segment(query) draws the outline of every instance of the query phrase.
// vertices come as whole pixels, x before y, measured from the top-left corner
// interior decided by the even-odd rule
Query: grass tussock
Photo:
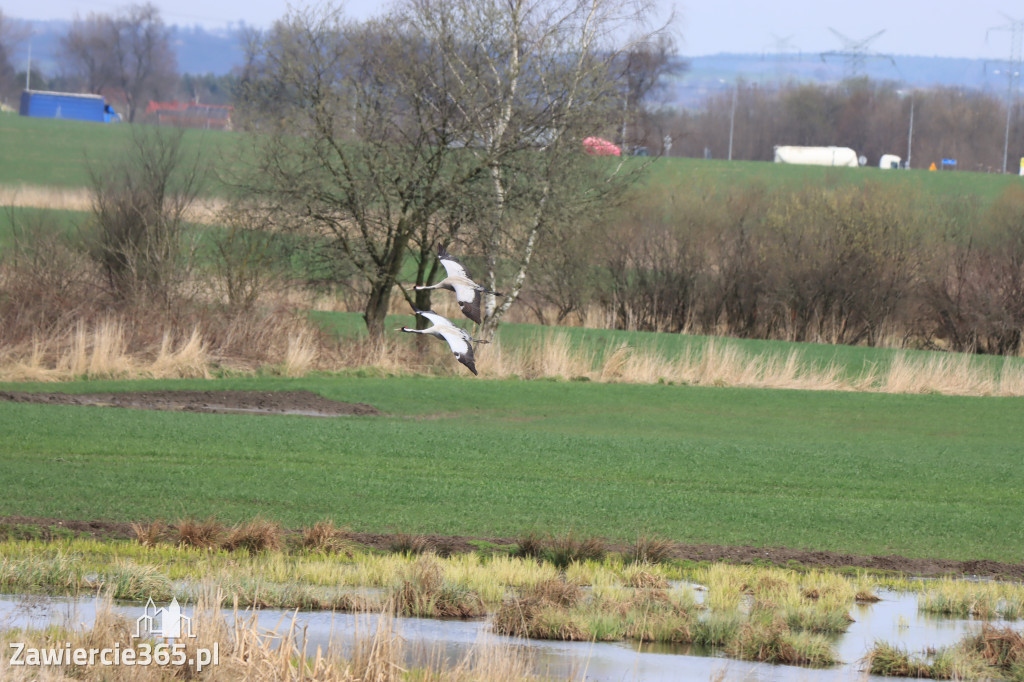
[[[33,554],[22,558],[5,557],[0,559],[0,586],[2,590],[64,594],[76,594],[87,584],[84,567],[79,557],[74,554],[59,550],[50,556]]]
[[[427,554],[420,556],[404,570],[401,582],[392,595],[397,614],[409,616],[441,618],[474,618],[486,615],[487,611],[482,599],[476,592],[465,587],[445,580],[442,566],[434,556]]]
[[[802,632],[794,633],[783,623],[778,620],[769,623],[749,622],[740,627],[737,635],[729,645],[731,653],[738,658],[762,662],[818,667],[833,665],[838,661],[834,651],[828,640],[821,636]]]
[[[653,535],[641,534],[630,548],[629,558],[633,563],[642,564],[657,564],[665,562],[672,557],[674,544],[671,540]]]
[[[1024,672],[1024,633],[1019,632],[1008,626],[1000,627],[985,623],[976,635],[967,637],[964,642],[964,649],[978,654],[988,666],[994,667],[1006,672],[1015,671],[1019,674]]]
[[[642,590],[664,590],[668,588],[669,584],[667,579],[662,575],[646,570],[638,565],[633,565],[625,570],[623,576],[625,586]]]
[[[238,524],[228,531],[226,538],[222,541],[221,546],[230,551],[245,550],[251,553],[279,550],[283,544],[283,532],[280,524],[261,518],[257,518]]]
[[[351,557],[355,546],[349,537],[349,532],[345,529],[337,527],[331,519],[319,521],[312,526],[302,529],[300,544],[302,548],[314,553],[325,554],[337,554]]]
[[[157,543],[164,540],[168,531],[167,525],[160,519],[157,519],[148,523],[134,522],[130,524],[134,535],[137,541],[142,545],[148,547],[155,547]]]
[[[739,614],[734,612],[718,612],[712,611],[704,614],[692,624],[692,643],[707,647],[720,648],[725,646],[736,638],[742,624],[742,620]]]
[[[817,605],[807,604],[786,606],[782,611],[783,620],[791,630],[815,633],[838,633],[845,632],[853,621],[846,608],[823,608]]]
[[[420,555],[431,551],[432,547],[431,539],[427,536],[421,535],[398,533],[392,539],[388,547],[389,551],[401,554],[410,555]]]
[[[870,674],[891,677],[906,677],[927,679],[932,677],[931,667],[928,662],[916,656],[912,656],[904,649],[882,642],[876,642],[865,658],[866,666]]]
[[[607,553],[607,545],[602,539],[590,537],[582,538],[571,532],[565,535],[550,537],[543,551],[542,557],[560,569],[564,569],[572,564],[587,561],[600,561],[604,559]]]
[[[970,582],[945,578],[932,582],[919,600],[919,608],[923,611],[940,615],[966,618],[971,617],[989,620],[997,618],[1018,619],[1024,611],[1024,592],[1010,583],[1000,582]]]
[[[957,644],[937,650],[916,654],[884,642],[877,642],[864,658],[870,673],[884,676],[949,679],[1024,680],[1024,634],[1006,626],[1000,627],[985,622],[978,631],[967,635]]]
[[[580,587],[570,583],[560,577],[543,581],[522,590],[519,595],[504,600],[494,615],[492,626],[495,633],[512,636],[572,641],[586,639],[584,629],[569,614],[570,610],[581,602],[583,593]]]
[[[202,521],[191,518],[179,520],[174,526],[176,534],[176,543],[181,546],[202,549],[212,549],[218,547],[226,532],[224,526],[212,516]]]
[[[544,536],[535,532],[528,532],[516,539],[516,547],[513,554],[518,557],[537,558],[541,557],[546,545]]]

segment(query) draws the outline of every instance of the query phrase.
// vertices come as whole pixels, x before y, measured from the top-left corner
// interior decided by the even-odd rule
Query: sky
[[[674,29],[682,56],[698,56],[728,52],[752,53],[844,51],[850,46],[829,29],[835,29],[853,44],[861,43],[881,31],[885,31],[865,45],[870,52],[891,55],[959,57],[1005,61],[1012,56],[1013,20],[1024,20],[1024,6],[1011,0],[844,0],[656,0],[664,17],[675,7],[676,17]],[[286,13],[290,4],[239,0],[153,0],[166,23],[221,28],[244,21],[249,26],[266,27]],[[3,0],[2,11],[6,17],[22,19],[68,19],[93,13],[113,13],[132,2],[113,2],[105,0]],[[348,15],[359,20],[378,12],[382,2],[370,0],[349,0],[342,5]]]

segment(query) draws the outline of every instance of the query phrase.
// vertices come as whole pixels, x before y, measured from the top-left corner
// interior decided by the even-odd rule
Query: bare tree
[[[581,138],[593,134],[614,135],[621,119],[621,71],[613,68],[623,51],[614,48],[608,37],[638,20],[632,5],[621,0],[578,0],[567,5],[549,0],[410,0],[385,18],[359,24],[345,21],[335,8],[293,12],[266,34],[252,37],[243,87],[245,125],[262,132],[257,181],[248,183],[297,228],[327,238],[358,267],[368,285],[364,315],[372,336],[382,335],[384,317],[411,243],[416,246],[417,283],[426,283],[436,273],[435,242],[460,239],[460,255],[484,264],[486,286],[507,292],[500,308],[489,300],[483,332],[490,333],[519,295],[537,245],[554,222],[575,219],[622,188],[620,165],[584,155]],[[415,303],[423,308],[429,294],[418,293]]]
[[[127,107],[127,119],[133,122],[139,110],[144,109],[150,98],[156,98],[174,87],[176,80],[176,59],[170,43],[170,32],[163,22],[155,4],[134,4],[117,15],[90,14],[85,20],[76,17],[68,33],[60,42],[66,68],[80,79],[82,86],[91,92],[98,93],[105,88],[116,89],[123,93]]]
[[[84,232],[90,253],[103,270],[112,295],[120,301],[136,300],[169,307],[179,294],[180,284],[187,281],[192,245],[188,244],[185,214],[196,198],[205,176],[199,155],[187,154],[182,145],[183,129],[133,128],[130,146],[117,162],[108,167],[89,165],[94,197],[91,220]]]
[[[647,139],[650,126],[646,124],[646,119],[656,93],[664,91],[669,74],[679,74],[688,69],[687,63],[675,59],[675,46],[671,34],[662,31],[629,47],[619,56],[616,66],[622,72],[617,77],[623,88],[623,115],[621,137],[622,147],[629,148],[639,145],[646,145],[653,141]]]
[[[485,265],[485,287],[506,292],[500,303],[487,295],[482,333],[489,336],[520,295],[538,245],[559,221],[582,220],[586,212],[615,196],[628,176],[617,162],[586,157],[580,141],[589,134],[613,136],[620,125],[626,71],[619,65],[629,50],[656,39],[660,30],[649,31],[632,41],[620,37],[643,25],[651,7],[619,0],[513,0],[509,1],[411,0],[401,10],[422,34],[441,47],[449,96],[457,105],[458,122],[470,153],[487,171],[487,184],[481,189],[486,212],[469,239]]]
[[[0,102],[15,98],[20,90],[19,85],[16,81],[15,68],[11,61],[12,53],[27,37],[29,33],[27,27],[19,25],[3,14],[0,9]]]
[[[447,241],[459,226],[467,189],[481,174],[480,164],[460,149],[461,138],[454,126],[455,110],[442,72],[438,77],[437,46],[411,31],[400,17],[357,24],[346,20],[331,7],[293,12],[266,34],[252,36],[242,85],[242,124],[260,132],[256,175],[242,182],[277,210],[283,223],[327,241],[331,250],[352,261],[368,285],[363,315],[372,337],[382,337],[389,304],[412,239],[420,246],[418,281],[424,284],[437,268],[433,256],[438,240]]]

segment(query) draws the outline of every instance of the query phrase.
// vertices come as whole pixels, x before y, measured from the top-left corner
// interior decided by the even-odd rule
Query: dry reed
[[[290,291],[275,306],[269,298],[263,301],[263,309],[270,312],[220,315],[211,312],[187,315],[184,330],[171,327],[157,317],[127,313],[78,318],[20,341],[9,338],[0,349],[0,381],[60,381],[78,378],[149,378],[209,377],[225,369],[246,374],[266,369],[294,378],[314,371],[371,368],[385,375],[420,373],[465,375],[444,344],[392,337],[377,342],[361,337],[340,343],[304,316],[288,311],[315,305],[311,295],[298,298]],[[497,342],[478,348],[477,366],[483,378],[554,378],[622,383],[662,383],[709,386],[901,393],[932,393],[979,396],[1024,396],[1024,367],[1008,359],[1000,368],[988,369],[966,354],[935,354],[919,357],[897,352],[885,366],[871,366],[851,377],[835,365],[817,366],[798,351],[752,353],[727,340],[713,339],[670,358],[658,350],[621,344],[599,358],[591,351],[574,344],[567,332],[554,331],[521,346],[510,349]]]
[[[396,681],[410,677],[448,682],[535,679],[532,661],[515,647],[493,643],[483,638],[463,656],[452,663],[438,651],[415,651],[404,642],[389,611],[358,621],[353,642],[343,657],[341,646],[332,641],[327,647],[310,650],[296,616],[279,624],[274,632],[259,627],[256,611],[242,611],[236,602],[232,613],[226,619],[219,608],[225,597],[219,588],[208,587],[192,612],[192,638],[184,638],[186,664],[176,665],[173,657],[167,665],[131,666],[84,665],[12,666],[10,656],[0,657],[0,678],[13,681],[79,679],[89,681],[144,682],[173,679],[200,679],[212,682],[244,679],[256,682],[276,680],[306,680],[316,682]],[[41,630],[0,630],[0,645],[8,651],[8,643],[16,641],[34,649],[117,649],[121,652],[134,647],[132,623],[114,611],[110,595],[98,601],[94,624],[48,628]],[[217,661],[198,671],[196,666],[200,650],[217,651]]]
[[[74,188],[31,185],[22,183],[16,186],[6,185],[0,186],[0,205],[30,208],[40,208],[63,211],[89,211],[93,205],[93,191],[87,188]],[[209,224],[217,224],[217,216],[224,206],[224,200],[211,198],[196,199],[186,212],[185,219],[192,223]]]

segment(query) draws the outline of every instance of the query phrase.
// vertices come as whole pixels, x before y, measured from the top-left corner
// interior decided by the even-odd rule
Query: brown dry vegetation
[[[526,295],[520,316],[558,310],[557,319],[595,326],[876,345],[921,346],[1014,353],[1019,349],[1024,310],[1016,309],[1024,276],[1018,216],[1024,208],[1024,192],[1009,192],[982,219],[978,239],[961,234],[882,189],[870,187],[774,196],[756,187],[733,191],[720,202],[697,191],[684,196],[652,197],[613,224],[592,228],[610,237],[550,246],[537,257],[563,264],[571,254],[582,268],[571,285],[553,280],[563,270],[541,261],[532,284],[533,292],[571,291],[572,301]],[[339,341],[311,322],[304,312],[313,309],[351,310],[362,307],[359,286],[334,288],[332,297],[285,278],[270,265],[269,244],[247,227],[248,208],[233,206],[216,217],[225,226],[209,265],[149,276],[144,286],[124,288],[122,279],[143,277],[147,270],[136,264],[148,254],[128,253],[129,270],[111,281],[109,249],[99,256],[42,216],[15,226],[12,243],[0,263],[0,381],[56,381],[76,378],[195,377],[258,372],[298,377],[310,371],[373,367],[385,373],[463,373],[442,344],[390,338],[378,343],[363,339]],[[967,355],[941,354],[922,361],[898,355],[890,365],[851,377],[834,368],[814,368],[797,352],[752,354],[723,339],[676,357],[622,344],[600,360],[555,332],[526,347],[506,348],[498,341],[480,349],[476,365],[485,378],[580,378],[605,382],[659,383],[803,389],[1024,396],[1024,371],[1007,364],[1000,373],[977,369]],[[438,297],[438,312],[458,316],[448,297]],[[184,238],[182,258],[196,259],[195,245]],[[408,312],[397,296],[391,312]],[[606,254],[602,244],[619,245]]]
[[[755,183],[703,186],[697,177],[695,185],[655,188],[636,195],[626,211],[609,213],[604,224],[591,226],[585,238],[544,243],[526,301],[539,320],[585,320],[616,328],[844,344],[941,349],[1010,355],[1019,353],[1024,319],[1019,296],[1024,281],[1023,190],[1015,186],[984,209],[964,197],[938,197],[881,183],[770,190]]]
[[[1010,627],[998,627],[986,622],[982,624],[979,631],[966,635],[958,644],[940,649],[917,653],[883,642],[876,642],[864,659],[870,674],[897,677],[910,677],[922,679],[951,679],[1020,680],[1024,675],[1024,636]]]
[[[16,186],[0,185],[0,206],[13,206],[68,211],[89,211],[92,207],[92,193],[86,188],[57,187],[22,184]],[[189,222],[204,224],[216,224],[219,216],[225,207],[223,199],[203,198],[194,201],[186,213],[186,217]]]
[[[216,645],[220,661],[198,673],[194,663],[183,666],[166,665],[134,666],[11,666],[9,656],[0,657],[0,678],[14,682],[25,680],[54,680],[75,679],[111,682],[129,680],[140,682],[175,679],[280,681],[301,679],[313,682],[355,682],[363,680],[386,682],[409,679],[409,655],[418,653],[404,642],[387,610],[358,627],[354,643],[343,658],[340,645],[309,650],[294,619],[276,634],[259,627],[256,613],[235,608],[233,617],[224,620],[219,609],[224,595],[213,590],[199,600],[191,617],[196,637],[185,639],[187,660],[196,661],[198,649],[212,650]],[[447,662],[445,657],[419,651],[423,678],[441,682],[498,681],[535,679],[531,660],[512,646],[480,643],[458,660]],[[0,643],[7,652],[9,642],[18,641],[30,648],[104,648],[125,650],[136,647],[130,622],[113,611],[110,596],[99,601],[96,619],[91,629],[83,626],[53,627],[38,631],[0,630]]]

